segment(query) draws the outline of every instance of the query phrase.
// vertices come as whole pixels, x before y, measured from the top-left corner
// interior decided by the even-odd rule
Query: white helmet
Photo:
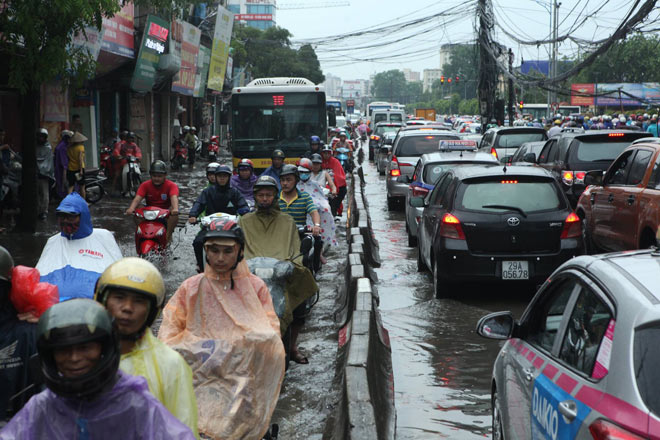
[[[627,118],[625,116],[621,115],[620,114],[619,121],[619,122],[623,122],[622,123],[627,121]]]
[[[39,129],[38,134],[44,135],[48,136],[49,134],[47,129],[42,127],[42,128]]]
[[[619,119],[617,118],[613,118],[612,121],[613,124],[617,124],[619,121]]]
[[[183,125],[182,131],[185,132],[189,131],[190,129],[190,127],[186,125],[184,127]]]

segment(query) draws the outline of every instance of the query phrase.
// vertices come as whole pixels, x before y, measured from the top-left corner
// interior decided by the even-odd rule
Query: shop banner
[[[571,97],[571,105],[576,106],[593,106],[595,101],[594,96],[596,88],[595,89],[595,84],[572,84],[571,87],[572,92]],[[589,95],[591,96],[584,96]]]
[[[101,50],[125,57],[134,58],[135,54],[134,47],[134,8],[133,3],[126,3],[112,18],[103,18],[103,31],[104,29]]]
[[[208,80],[208,88],[213,90],[222,91],[225,77],[230,45],[233,23],[234,20],[232,12],[218,5],[211,57]]]
[[[148,15],[146,24],[135,68],[131,82],[131,89],[137,92],[146,92],[151,91],[156,79],[156,69],[160,60],[160,56],[166,51],[167,39],[169,32],[169,22],[159,17],[152,15]]]
[[[210,64],[211,50],[210,48],[204,46],[200,46],[198,57],[197,70],[197,74],[195,78],[195,86],[194,97],[204,97],[206,90],[209,67]]]
[[[201,30],[192,24],[179,20],[172,21],[172,31],[170,34],[170,48],[174,47],[175,53],[179,53],[181,60],[181,66],[178,74],[173,78],[171,91],[180,93],[180,94],[192,96],[195,90],[195,80],[197,68],[197,61],[201,36]]]
[[[68,92],[66,88],[63,89],[60,81],[54,81],[49,83],[44,83],[41,85],[40,98],[40,106],[43,113],[41,121],[66,122],[69,120],[68,115]]]

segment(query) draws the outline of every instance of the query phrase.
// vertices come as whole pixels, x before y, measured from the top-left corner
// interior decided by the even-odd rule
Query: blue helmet
[[[310,139],[310,144],[320,144],[321,142],[321,140],[319,136],[311,136]]]

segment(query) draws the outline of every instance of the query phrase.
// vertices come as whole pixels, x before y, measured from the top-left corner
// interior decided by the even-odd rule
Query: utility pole
[[[552,37],[553,41],[552,42],[550,76],[553,81],[557,75],[557,68],[558,46],[557,37],[558,39],[558,10],[561,5],[557,0],[553,0],[552,7],[553,26]],[[551,99],[551,104],[557,102],[558,98],[555,89],[557,85],[553,83],[550,87],[554,90],[550,93]]]
[[[478,0],[479,33],[478,39],[479,49],[479,68],[478,91],[482,128],[482,132],[485,132],[486,125],[494,118],[494,111],[495,91],[497,78],[496,63],[492,52],[493,48],[490,34],[493,28],[493,24],[494,16],[491,5],[490,0]]]
[[[513,126],[514,106],[514,89],[513,80],[511,75],[508,80],[508,112],[509,126]],[[513,60],[514,56],[511,48],[509,48],[508,53],[508,61],[509,73],[513,75]]]

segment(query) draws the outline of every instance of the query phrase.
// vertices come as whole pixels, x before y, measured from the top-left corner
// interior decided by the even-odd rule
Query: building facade
[[[276,25],[276,0],[228,0],[227,5],[227,9],[233,13],[235,21],[243,23],[248,26],[264,30]]]
[[[411,70],[412,69],[404,68],[402,71],[407,82],[415,82],[420,81],[420,72],[416,72]]]
[[[342,80],[341,78],[328,73],[325,76],[325,80],[323,84],[325,88],[327,96],[334,97],[340,97]]]
[[[432,92],[432,86],[433,82],[439,79],[442,75],[442,69],[423,69],[423,92]]]

